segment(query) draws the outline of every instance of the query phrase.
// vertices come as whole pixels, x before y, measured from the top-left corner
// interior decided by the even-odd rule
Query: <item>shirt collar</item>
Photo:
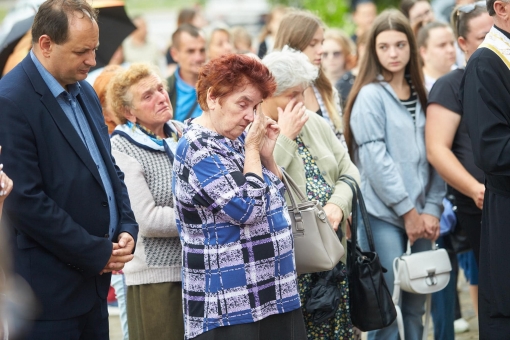
[[[184,92],[191,92],[196,89],[192,86],[191,86],[182,80],[179,73],[180,69],[179,65],[175,71],[176,84],[179,88],[181,90]]]
[[[493,26],[502,33],[509,39],[510,39],[510,33],[502,29],[495,25]]]
[[[63,92],[67,92],[59,83],[52,74],[48,71],[46,69],[36,57],[31,49],[30,54],[31,58],[44,81],[48,87],[55,98],[59,97]],[[76,83],[68,85],[69,93],[75,98],[80,92],[81,85],[77,81]]]

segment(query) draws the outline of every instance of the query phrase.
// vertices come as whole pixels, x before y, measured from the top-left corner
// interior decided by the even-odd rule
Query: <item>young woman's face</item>
[[[323,28],[319,27],[316,31],[312,39],[307,47],[302,51],[309,59],[311,63],[320,67],[323,50],[324,32]]]
[[[420,48],[420,53],[425,64],[425,67],[433,69],[442,74],[448,73],[456,60],[456,52],[454,44],[454,36],[452,30],[448,27],[439,27],[429,30],[429,37],[427,41],[427,45]]]
[[[341,45],[334,39],[325,39],[323,45],[322,62],[322,66],[325,71],[330,72],[335,72],[341,73],[345,71],[345,66],[346,60],[344,52]]]
[[[376,38],[375,46],[377,57],[383,69],[387,73],[397,73],[403,71],[407,65],[410,59],[410,46],[406,34],[394,30],[382,31]]]
[[[483,41],[486,35],[490,30],[494,23],[493,19],[488,13],[484,13],[471,19],[468,24],[469,31],[466,35],[466,37],[459,37],[458,41],[461,49],[465,52],[467,61],[474,51],[475,52],[478,47]]]

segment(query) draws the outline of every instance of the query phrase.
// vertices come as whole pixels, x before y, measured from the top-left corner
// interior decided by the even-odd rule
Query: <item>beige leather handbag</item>
[[[292,230],[294,238],[296,267],[298,274],[318,272],[331,270],[341,259],[345,252],[340,240],[336,233],[329,222],[325,212],[319,202],[315,201],[308,201],[297,185],[289,175],[282,170],[283,176],[283,181],[286,187],[291,203],[288,209],[291,220]]]

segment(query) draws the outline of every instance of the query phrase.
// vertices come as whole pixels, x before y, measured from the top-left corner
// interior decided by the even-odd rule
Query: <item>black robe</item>
[[[473,54],[468,63],[461,86],[461,97],[464,114],[473,149],[475,164],[484,171],[486,188],[482,218],[479,282],[479,321],[480,339],[510,339],[510,70],[497,54],[486,48],[480,48]],[[501,30],[509,39],[510,34]]]

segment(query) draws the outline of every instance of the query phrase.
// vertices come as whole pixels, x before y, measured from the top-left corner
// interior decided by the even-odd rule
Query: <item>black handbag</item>
[[[373,238],[364,201],[361,192],[357,183],[353,178],[347,175],[342,175],[339,179],[350,186],[353,193],[352,208],[351,240],[347,240],[347,263],[349,287],[349,299],[351,316],[351,320],[354,326],[364,332],[383,328],[389,326],[397,318],[397,313],[390,293],[384,278],[383,273],[387,271],[382,267],[378,255],[375,251]],[[370,251],[362,251],[357,242],[358,206],[361,214],[367,235]]]

